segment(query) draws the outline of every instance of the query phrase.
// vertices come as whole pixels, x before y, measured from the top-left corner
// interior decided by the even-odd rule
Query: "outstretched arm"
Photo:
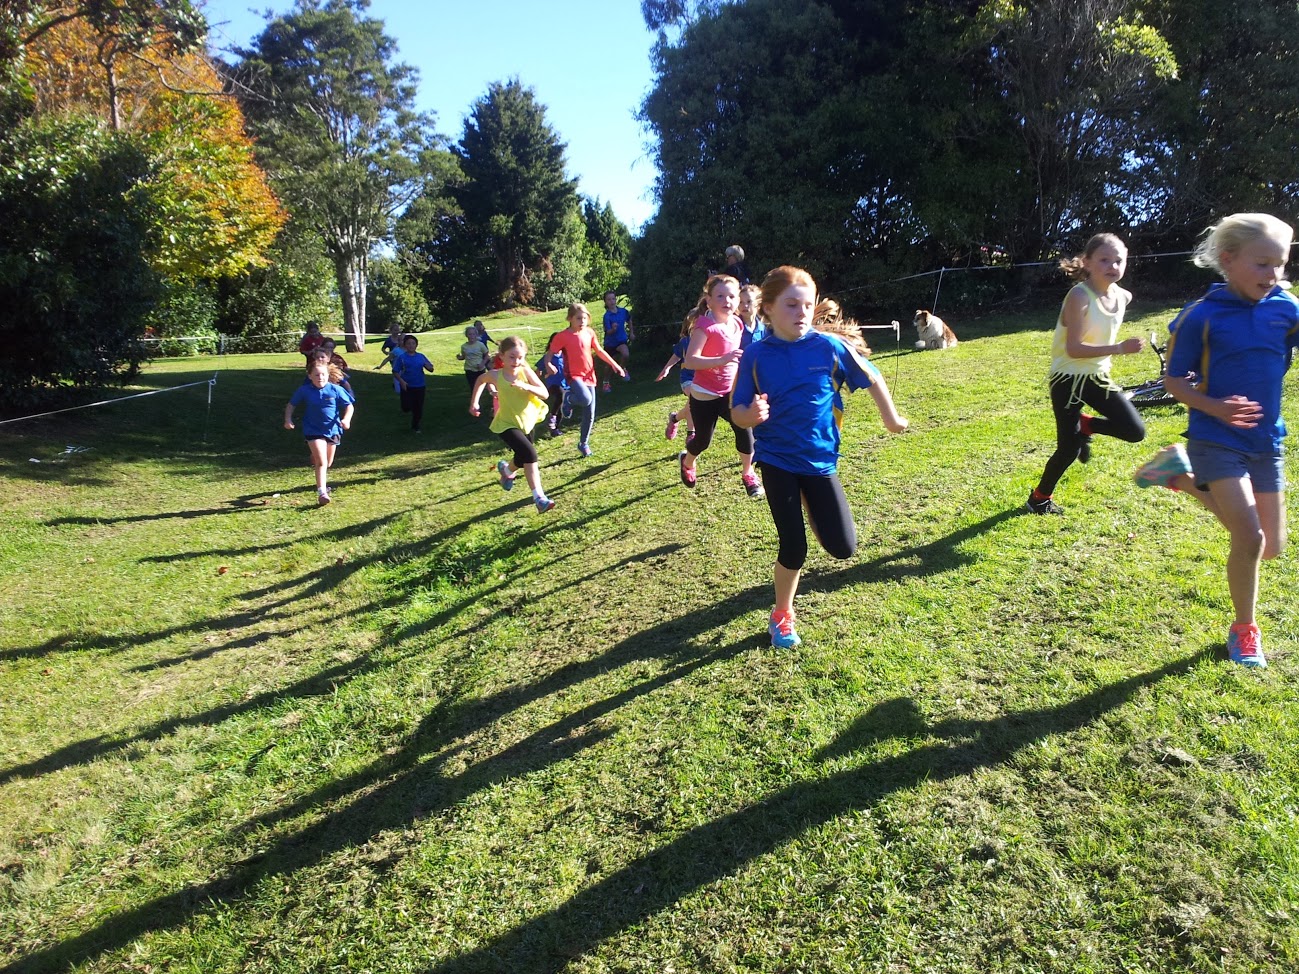
[[[493,372],[488,371],[480,375],[476,381],[471,391],[470,398],[469,413],[476,417],[480,415],[479,403],[483,389],[490,385],[495,389],[492,379]]]
[[[887,386],[882,376],[877,376],[872,383],[869,390],[886,427],[891,433],[900,433],[908,428],[910,422],[898,413]]]

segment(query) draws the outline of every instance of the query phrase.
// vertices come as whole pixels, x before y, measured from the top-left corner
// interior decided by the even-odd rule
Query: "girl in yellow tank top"
[[[1144,423],[1120,388],[1109,377],[1113,355],[1138,353],[1145,346],[1142,339],[1134,337],[1119,341],[1118,334],[1131,294],[1118,285],[1126,269],[1127,247],[1114,234],[1102,233],[1091,237],[1081,255],[1060,261],[1060,268],[1077,283],[1066,296],[1054,331],[1049,386],[1058,443],[1025,507],[1035,514],[1060,514],[1064,511],[1053,501],[1053,491],[1065,471],[1076,460],[1085,464],[1090,458],[1093,433],[1138,443],[1146,437]],[[1092,413],[1082,412],[1085,405]]]
[[[509,336],[499,342],[499,353],[503,362],[502,369],[488,371],[479,377],[471,392],[469,411],[475,418],[480,414],[479,403],[483,389],[490,385],[496,392],[499,408],[490,426],[491,431],[497,433],[513,454],[513,460],[500,460],[496,465],[502,490],[512,490],[517,472],[522,469],[533,496],[534,505],[541,514],[556,506],[545,494],[541,482],[537,452],[532,440],[533,429],[547,414],[547,389],[535,372],[526,364],[527,347],[524,341],[516,336]]]

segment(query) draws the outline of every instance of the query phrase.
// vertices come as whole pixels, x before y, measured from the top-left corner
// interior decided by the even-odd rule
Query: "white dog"
[[[930,350],[953,348],[959,343],[954,331],[943,320],[927,310],[917,310],[913,320],[918,333],[918,339],[915,344],[917,350]]]

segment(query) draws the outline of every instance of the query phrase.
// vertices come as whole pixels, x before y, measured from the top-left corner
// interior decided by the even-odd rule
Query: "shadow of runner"
[[[429,714],[397,753],[384,756],[353,776],[321,786],[292,805],[240,826],[240,830],[266,827],[334,802],[352,799],[350,805],[328,812],[303,829],[278,839],[267,851],[232,865],[230,873],[207,883],[192,885],[123,911],[76,936],[8,962],[0,971],[59,971],[126,946],[144,934],[177,926],[217,905],[238,900],[269,876],[287,877],[344,850],[360,846],[385,830],[406,828],[438,810],[451,807],[484,788],[564,762],[613,733],[591,724],[638,698],[672,684],[698,670],[762,646],[765,632],[697,655],[688,638],[698,632],[711,631],[765,603],[766,589],[754,587],[703,609],[634,634],[601,655],[565,666],[534,684],[509,688],[480,700],[450,701]],[[537,699],[568,689],[632,662],[651,658],[665,658],[669,666],[662,672],[556,720],[500,752],[451,776],[440,772],[460,750],[459,739]]]
[[[927,732],[944,738],[946,742],[917,748],[905,754],[794,784],[760,802],[696,828],[593,885],[563,904],[468,952],[430,968],[427,974],[460,974],[489,971],[530,974],[561,971],[605,941],[667,908],[689,895],[838,816],[871,807],[896,791],[961,776],[1008,761],[1024,748],[1048,736],[1075,731],[1128,701],[1136,692],[1169,677],[1184,674],[1207,655],[1201,652],[1105,687],[1061,706],[1013,713],[984,721],[948,721],[926,728]],[[888,735],[886,721],[869,712],[819,755],[824,759],[856,750],[873,740]],[[882,705],[886,717],[908,709],[890,700]],[[919,714],[912,712],[901,730],[915,732]]]

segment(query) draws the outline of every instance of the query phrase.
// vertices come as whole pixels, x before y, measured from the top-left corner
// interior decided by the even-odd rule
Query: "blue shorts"
[[[1247,453],[1204,440],[1188,439],[1186,447],[1197,489],[1206,490],[1214,480],[1248,478],[1251,482],[1254,493],[1282,493],[1285,488],[1283,448],[1278,446],[1276,451]]]

